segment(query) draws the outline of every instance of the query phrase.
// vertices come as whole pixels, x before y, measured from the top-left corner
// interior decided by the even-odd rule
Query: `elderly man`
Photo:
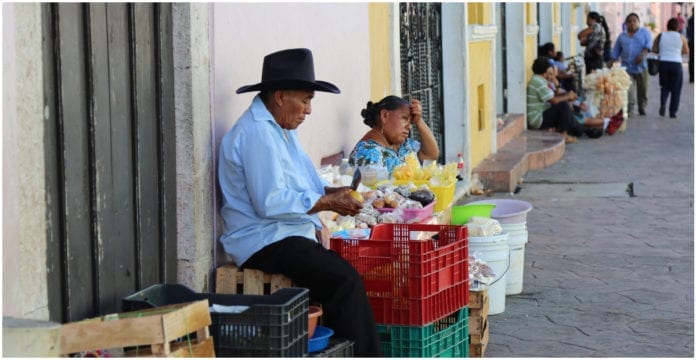
[[[619,35],[614,46],[612,53],[612,63],[620,57],[622,65],[633,80],[629,90],[628,113],[632,117],[632,110],[637,101],[638,107],[638,111],[641,116],[646,114],[648,82],[649,78],[646,56],[652,47],[652,37],[650,31],[646,28],[640,26],[640,21],[637,14],[631,13],[625,19],[626,30]]]
[[[354,351],[357,356],[380,356],[381,350],[374,319],[361,277],[353,267],[336,253],[323,247],[316,233],[323,228],[316,212],[331,210],[343,215],[356,215],[363,205],[351,196],[349,188],[329,188],[325,186],[298,140],[296,130],[311,112],[311,104],[315,91],[339,93],[339,89],[332,83],[315,80],[312,52],[307,49],[288,49],[269,54],[264,59],[261,83],[240,87],[236,93],[259,91],[248,108],[221,141],[218,174],[223,197],[222,216],[226,230],[219,241],[238,266],[287,275],[298,286],[308,288],[312,299],[323,303],[323,323],[335,331],[336,337],[354,340]]]

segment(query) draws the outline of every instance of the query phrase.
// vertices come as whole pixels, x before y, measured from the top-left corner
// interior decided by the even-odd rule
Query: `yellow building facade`
[[[457,139],[456,146],[448,145],[446,149],[446,161],[455,160],[457,152],[462,152],[469,169],[474,168],[496,151],[496,127],[498,111],[504,95],[508,97],[508,113],[526,113],[526,84],[532,76],[531,65],[536,58],[540,37],[545,37],[556,44],[556,49],[565,52],[567,59],[582,50],[577,42],[582,8],[579,3],[555,3],[543,5],[531,2],[513,4],[477,3],[442,4],[443,19],[449,15],[451,26],[442,28],[443,32],[461,32],[461,49],[456,48],[451,52],[444,51],[444,57],[461,56],[459,60],[450,62],[450,71],[454,63],[456,79],[446,78],[450,82],[460,82],[460,90],[452,97],[451,87],[445,86],[443,97],[446,106],[455,102],[462,103],[456,112],[445,118],[445,132]],[[388,95],[401,93],[399,34],[399,3],[370,3],[368,7],[370,40],[370,97],[374,102]],[[501,56],[498,42],[501,36],[507,37],[506,55],[508,72],[506,85],[501,85]],[[451,28],[452,18],[460,19],[456,28]],[[540,19],[539,9],[544,6],[548,9]],[[446,58],[443,63],[444,73],[448,72]],[[508,26],[498,23],[504,18]],[[546,32],[540,35],[540,29],[542,25]],[[520,75],[512,74],[511,68]],[[454,8],[457,14],[450,14]],[[499,17],[504,10],[505,16]]]
[[[468,107],[470,150],[469,159],[472,167],[478,166],[491,152],[493,133],[495,129],[495,115],[493,111],[495,98],[492,86],[495,84],[493,64],[495,63],[495,50],[493,46],[494,42],[489,38],[478,39],[469,37],[467,47],[467,54],[470,54],[468,61],[469,66],[468,93],[469,102]],[[492,23],[493,3],[468,3],[467,8],[467,23],[468,27],[489,25]]]

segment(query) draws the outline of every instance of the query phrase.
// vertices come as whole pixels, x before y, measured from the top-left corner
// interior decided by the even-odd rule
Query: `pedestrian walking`
[[[682,54],[688,54],[689,50],[686,38],[678,31],[679,22],[677,18],[672,18],[667,23],[667,31],[662,33],[657,37],[653,47],[653,52],[659,53],[659,82],[661,89],[659,115],[664,116],[667,99],[670,98],[669,111],[670,118],[676,118],[676,114],[678,110],[683,80],[682,59]]]
[[[632,111],[636,102],[638,106],[638,111],[640,115],[646,115],[645,108],[647,104],[647,97],[649,74],[648,75],[646,56],[652,47],[652,37],[650,31],[646,28],[640,26],[640,20],[638,14],[630,13],[625,20],[626,30],[621,33],[617,39],[612,52],[612,60],[610,67],[617,59],[621,58],[621,65],[625,67],[627,72],[632,77],[632,83],[629,91],[628,112],[628,117],[633,116]]]
[[[676,18],[678,22],[678,31],[680,34],[684,34],[686,19],[680,14],[682,13],[678,13],[676,17]]]

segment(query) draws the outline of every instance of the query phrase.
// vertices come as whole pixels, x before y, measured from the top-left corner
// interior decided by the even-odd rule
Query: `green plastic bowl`
[[[451,224],[456,225],[462,225],[468,223],[469,219],[474,216],[486,217],[490,218],[493,210],[497,205],[493,203],[477,203],[475,204],[469,204],[465,205],[453,206],[451,212]]]

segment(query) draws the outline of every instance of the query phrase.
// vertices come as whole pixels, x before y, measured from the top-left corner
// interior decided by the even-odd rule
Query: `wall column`
[[[45,149],[44,145],[46,116],[44,109],[44,94],[41,3],[7,3],[3,5],[3,90],[3,171],[5,175],[3,181],[3,315],[42,320],[49,320],[47,277],[47,222],[48,212],[46,186]]]
[[[506,22],[506,54],[508,66],[507,68],[508,102],[508,113],[518,113],[522,114],[526,113],[526,96],[519,96],[513,94],[526,94],[526,82],[527,80],[525,75],[527,66],[526,62],[522,62],[522,66],[512,66],[515,64],[520,64],[520,57],[524,57],[525,53],[525,39],[526,29],[524,13],[525,7],[524,3],[511,2],[506,4],[506,14],[505,18]]]
[[[199,3],[174,3],[172,7],[172,13],[175,94],[177,213],[177,281],[197,291],[211,291],[209,283],[213,262],[215,238],[213,223],[214,210],[213,195],[215,189],[212,149],[213,149],[210,86],[209,13],[207,4]]]
[[[465,32],[466,26],[466,5],[461,3],[442,3],[442,31],[444,116],[445,122],[445,161],[456,161],[457,153],[461,152],[466,158],[470,152],[469,125],[467,116],[468,110],[468,97],[466,93],[466,85],[468,81],[467,53]]]

